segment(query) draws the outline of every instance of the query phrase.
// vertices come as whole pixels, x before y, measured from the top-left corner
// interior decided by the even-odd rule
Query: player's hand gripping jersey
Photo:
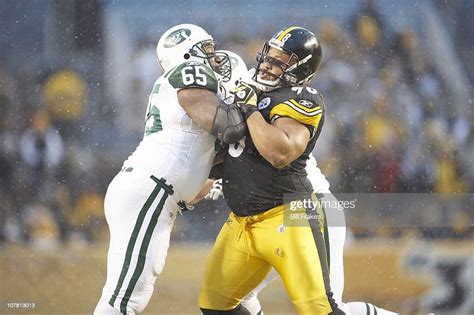
[[[175,192],[174,199],[179,200],[189,201],[198,193],[208,176],[215,154],[215,137],[205,131],[195,123],[191,119],[178,102],[177,92],[181,89],[188,88],[203,88],[216,93],[218,89],[218,82],[213,72],[207,65],[195,61],[183,63],[174,68],[157,80],[150,95],[146,115],[145,136],[135,151],[124,163],[124,169],[142,170],[166,179],[174,188]]]
[[[284,203],[284,194],[293,193],[312,194],[313,188],[307,177],[305,169],[306,161],[311,153],[319,136],[324,120],[324,100],[320,93],[313,88],[297,86],[298,87],[286,87],[262,94],[258,97],[258,109],[268,123],[272,123],[282,117],[292,118],[305,125],[309,130],[311,137],[303,154],[289,165],[282,169],[275,168],[260,155],[252,141],[249,134],[237,143],[229,145],[229,149],[226,155],[223,180],[224,194],[226,201],[234,213],[240,216],[247,216],[261,213]]]

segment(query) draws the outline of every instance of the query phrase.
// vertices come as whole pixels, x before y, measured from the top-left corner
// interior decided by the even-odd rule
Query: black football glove
[[[258,110],[257,105],[257,100],[258,96],[257,93],[257,89],[253,86],[245,82],[241,81],[238,86],[230,91],[234,96],[234,102],[240,109],[246,121],[250,115]]]

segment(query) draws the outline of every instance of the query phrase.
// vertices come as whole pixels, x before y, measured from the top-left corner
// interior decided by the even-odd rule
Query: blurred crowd
[[[409,29],[393,33],[389,30],[374,6],[367,6],[351,20],[353,34],[345,32],[333,21],[328,20],[320,22],[318,30],[324,49],[324,62],[313,84],[326,96],[328,115],[320,143],[321,153],[316,146],[315,154],[321,167],[330,180],[334,192],[411,193],[468,193],[474,190],[474,111],[458,112],[443,76],[438,73],[427,57],[427,53],[416,34]],[[385,227],[383,219],[374,221],[371,228],[354,229],[355,236],[390,236],[417,235],[427,238],[464,238],[473,236],[474,211],[471,207],[473,200],[472,197],[462,206],[430,205],[421,210],[429,223],[438,220],[437,227],[425,227],[418,230]],[[414,215],[409,213],[403,213],[407,218]]]
[[[57,246],[63,241],[72,240],[85,243],[103,238],[107,232],[103,211],[103,197],[107,183],[115,171],[106,160],[105,153],[94,150],[94,145],[84,145],[78,123],[80,116],[84,115],[86,102],[85,95],[86,83],[78,74],[71,71],[58,71],[44,78],[26,68],[17,77],[0,68],[0,174],[0,240],[10,242],[30,242],[37,247],[46,249]]]
[[[314,153],[334,192],[367,193],[468,193],[474,190],[474,114],[459,113],[443,78],[430,63],[426,51],[415,32],[408,30],[394,32],[384,23],[384,19],[373,5],[361,7],[350,22],[350,30],[344,30],[336,20],[320,20],[313,30],[319,36],[323,49],[323,63],[312,84],[325,96],[327,118]],[[121,159],[133,150],[141,134],[142,124],[141,113],[134,121],[130,115],[138,113],[132,110],[121,118],[116,114],[117,129],[124,128],[136,133],[127,139],[135,140],[119,158],[111,153],[110,147],[99,145],[86,136],[88,117],[91,113],[87,106],[89,84],[86,76],[69,69],[58,69],[46,74],[27,67],[13,73],[0,66],[0,242],[30,242],[41,248],[56,246],[64,241],[93,242],[107,236],[107,230],[103,212],[103,199],[108,183],[120,167]],[[141,104],[144,113],[147,95],[158,72],[153,42],[139,41],[129,67],[128,103]],[[473,210],[466,207],[433,207],[433,215],[445,225],[440,231],[419,229],[415,235],[428,238],[447,237],[464,238],[473,237]],[[249,40],[232,35],[220,43],[220,47],[239,52],[251,67],[256,54],[267,37]],[[379,227],[384,221],[374,221],[373,228],[354,229],[354,235],[362,237],[375,236],[401,237],[398,230]],[[271,36],[275,30],[271,29],[265,36]],[[101,101],[114,102],[104,96]]]

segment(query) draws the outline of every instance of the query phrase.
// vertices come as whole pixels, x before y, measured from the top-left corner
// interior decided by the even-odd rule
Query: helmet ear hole
[[[183,57],[184,57],[185,60],[187,60],[191,57],[189,53],[185,53]]]

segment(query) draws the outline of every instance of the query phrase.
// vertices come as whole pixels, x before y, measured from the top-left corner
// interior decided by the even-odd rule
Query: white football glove
[[[217,200],[222,193],[223,186],[222,185],[222,179],[218,179],[214,181],[211,188],[209,192],[205,197],[206,200]]]

